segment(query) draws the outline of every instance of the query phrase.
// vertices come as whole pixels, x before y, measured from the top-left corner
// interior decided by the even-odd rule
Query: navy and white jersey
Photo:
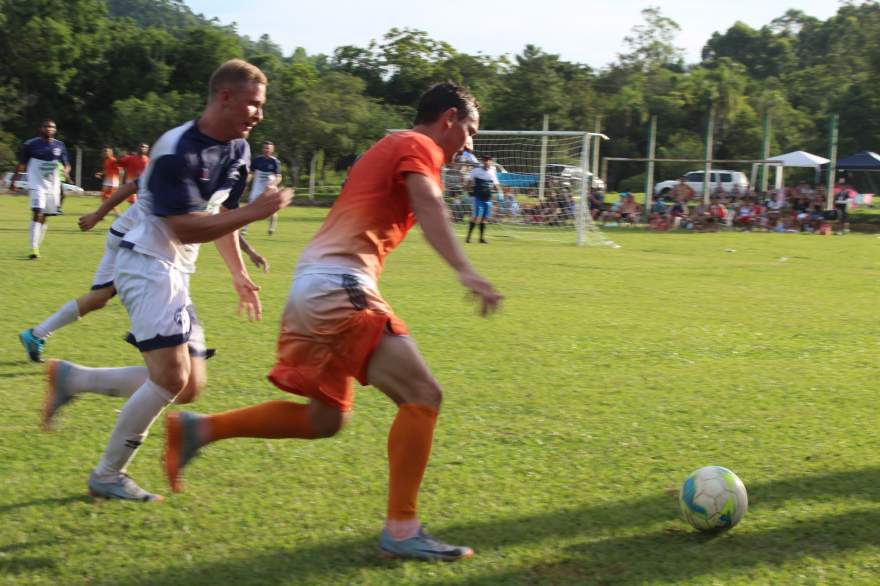
[[[61,173],[59,167],[59,162],[63,165],[69,164],[68,154],[64,143],[53,138],[48,141],[39,136],[26,141],[22,146],[19,156],[19,163],[26,165],[27,171],[29,190],[54,195],[60,192]]]
[[[500,190],[500,185],[494,168],[485,169],[482,165],[473,169],[469,176],[469,180],[473,185],[472,196],[478,198],[483,201],[487,201],[491,199],[493,191],[493,186]]]
[[[192,121],[165,133],[152,147],[150,163],[139,181],[138,204],[144,217],[127,234],[120,246],[169,262],[182,272],[193,273],[200,245],[196,243],[183,244],[161,218],[199,212],[218,213],[221,205],[227,209],[237,208],[246,184],[250,157],[249,145],[243,138],[222,143],[198,131],[196,123]]]
[[[253,159],[250,169],[254,176],[249,199],[252,200],[262,194],[271,183],[275,181],[281,170],[280,161],[275,157],[261,155]]]
[[[127,210],[114,220],[109,230],[113,235],[122,238],[138,224],[142,220],[144,206],[139,202],[143,201],[139,198],[135,203],[129,206]],[[138,193],[143,193],[143,187],[139,178],[138,181]]]

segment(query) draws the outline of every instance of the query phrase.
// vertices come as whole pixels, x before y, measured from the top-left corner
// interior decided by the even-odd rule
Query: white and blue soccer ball
[[[706,466],[695,471],[685,480],[679,495],[679,503],[682,514],[692,526],[701,531],[716,531],[729,529],[737,525],[746,513],[748,506],[748,498],[746,488],[738,476],[729,469],[719,466]]]

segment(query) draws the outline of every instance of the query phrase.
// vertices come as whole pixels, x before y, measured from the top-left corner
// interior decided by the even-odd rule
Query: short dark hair
[[[41,122],[40,127],[41,127],[47,124],[48,123],[50,123],[57,126],[57,125],[54,119],[50,118],[46,118]]]
[[[274,146],[274,145],[273,141],[269,140],[264,140],[262,144],[263,145],[269,145]]]
[[[459,112],[459,120],[479,111],[480,106],[478,102],[468,89],[453,82],[448,81],[434,84],[421,96],[418,106],[415,121],[415,125],[434,123],[446,111],[451,108],[457,108]]]

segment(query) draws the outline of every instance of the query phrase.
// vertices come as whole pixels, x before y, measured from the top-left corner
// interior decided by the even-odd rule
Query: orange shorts
[[[101,196],[103,201],[109,199],[114,192],[120,188],[116,187],[108,186],[103,186]],[[127,198],[128,203],[132,204],[136,203],[137,199],[137,194],[133,194]]]
[[[383,334],[405,335],[409,333],[405,324],[393,314],[391,308],[368,279],[351,274],[337,274],[310,270],[306,273],[298,272],[295,276],[285,309],[277,347],[277,362],[268,375],[269,380],[282,390],[315,399],[345,411],[352,410],[354,398],[354,379],[367,385],[366,375],[371,357]],[[333,270],[345,270],[334,266]]]

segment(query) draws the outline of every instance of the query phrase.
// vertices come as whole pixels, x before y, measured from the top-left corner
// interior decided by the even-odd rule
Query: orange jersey
[[[430,177],[441,187],[441,168],[444,162],[443,149],[425,134],[407,130],[389,135],[377,142],[354,165],[337,200],[322,226],[301,254],[299,265],[334,265],[360,269],[377,281],[382,271],[387,255],[400,244],[416,220],[410,207],[405,181],[406,173],[417,173]]]
[[[119,175],[118,162],[115,157],[106,157],[103,162],[103,180],[102,182],[103,186],[117,187],[119,183]]]
[[[126,175],[126,181],[131,181],[139,178],[149,163],[149,156],[145,155],[127,155],[117,161],[118,166],[125,169]]]

